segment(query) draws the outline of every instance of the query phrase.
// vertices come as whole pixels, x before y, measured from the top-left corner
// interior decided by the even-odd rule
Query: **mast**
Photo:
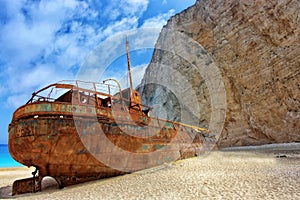
[[[127,56],[128,70],[130,85],[130,96],[129,109],[133,109],[140,112],[142,111],[142,108],[140,96],[138,92],[133,89],[132,77],[131,68],[130,58],[129,49],[128,40],[126,36],[126,52]]]
[[[129,51],[128,40],[126,36],[126,52],[127,56],[128,70],[129,75],[130,87],[130,93],[132,94],[133,87],[132,80],[131,68],[130,57]]]

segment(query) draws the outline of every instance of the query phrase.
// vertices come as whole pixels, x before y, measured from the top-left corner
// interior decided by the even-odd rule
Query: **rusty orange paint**
[[[130,166],[135,166],[139,169],[151,167],[166,162],[198,155],[201,151],[203,140],[203,133],[191,126],[175,122],[149,117],[142,108],[150,108],[141,104],[139,93],[135,89],[132,93],[135,97],[125,96],[126,90],[122,91],[119,95],[115,95],[78,87],[78,80],[75,84],[53,84],[34,93],[29,101],[14,112],[12,121],[9,126],[9,147],[10,153],[15,160],[28,167],[33,166],[38,170],[38,176],[27,179],[16,181],[13,186],[13,195],[29,192],[40,191],[42,179],[46,176],[54,177],[61,188],[67,186],[101,178],[114,176],[135,171],[135,167],[131,170]],[[134,163],[119,163],[127,167],[125,171],[115,169],[95,158],[90,151],[95,152],[104,157],[123,160],[109,150],[103,154],[103,146],[99,145],[102,139],[99,135],[101,131],[115,146],[133,154],[146,154],[160,150],[164,152],[152,161],[146,160],[138,160]],[[40,93],[50,88],[66,89],[65,93],[54,99],[45,96],[41,97]],[[83,143],[83,137],[88,143]]]
[[[113,79],[107,79],[102,84],[97,83],[78,81],[54,83],[33,93],[29,101],[14,112],[12,120],[9,126],[9,151],[14,159],[26,166],[36,168],[32,178],[18,180],[14,182],[12,194],[15,195],[30,192],[36,192],[41,190],[42,179],[46,176],[51,176],[56,180],[60,188],[71,185],[107,177],[115,176],[155,166],[163,163],[198,155],[202,150],[205,139],[209,137],[206,129],[196,127],[172,121],[149,117],[148,113],[151,108],[142,104],[139,92],[132,88],[132,82],[129,89],[121,90],[119,83]],[[64,91],[57,97],[51,97],[53,90]],[[126,46],[128,61],[128,69],[131,73],[128,46],[126,41]],[[117,86],[107,84],[108,80],[115,82]],[[207,141],[204,145],[211,145]],[[49,90],[48,94],[43,94]],[[129,157],[124,157],[124,153]],[[147,155],[155,155],[150,157]]]

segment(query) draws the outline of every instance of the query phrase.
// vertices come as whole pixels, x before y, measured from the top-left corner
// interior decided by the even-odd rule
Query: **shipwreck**
[[[208,130],[177,122],[149,116],[150,107],[142,104],[139,92],[133,88],[132,84],[128,44],[126,40],[126,43],[130,88],[122,90],[116,80],[108,79],[101,83],[78,81],[65,81],[52,84],[45,87],[34,93],[27,103],[16,110],[9,125],[9,150],[12,157],[17,161],[28,167],[36,167],[30,178],[17,180],[13,183],[12,195],[41,191],[43,178],[47,176],[53,177],[57,182],[60,188],[67,186],[108,177],[124,174],[169,162],[199,155],[205,139],[210,137]],[[55,98],[51,97],[53,93],[61,95]]]

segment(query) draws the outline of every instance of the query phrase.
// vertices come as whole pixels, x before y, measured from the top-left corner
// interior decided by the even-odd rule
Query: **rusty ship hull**
[[[139,92],[133,89],[128,44],[126,39],[126,49],[130,84],[130,88],[122,90],[118,81],[109,78],[101,83],[79,81],[61,82],[49,85],[33,93],[29,101],[14,112],[12,120],[9,126],[9,150],[12,157],[17,161],[28,167],[34,166],[36,170],[32,173],[33,177],[25,179],[17,180],[13,183],[12,195],[41,191],[43,178],[47,176],[53,177],[61,188],[66,186],[102,178],[124,174],[151,167],[167,162],[199,155],[203,146],[203,141],[209,137],[207,130],[193,126],[149,116],[150,107],[142,104]],[[113,82],[116,84],[110,84],[106,82]]]
[[[9,127],[9,147],[10,153],[15,160],[28,167],[32,166],[37,169],[38,175],[34,174],[32,178],[15,181],[13,188],[13,194],[19,194],[40,191],[43,177],[52,176],[61,188],[66,186],[84,182],[123,174],[151,167],[167,162],[199,155],[202,145],[206,130],[176,122],[147,116],[148,110],[144,112],[138,91],[124,90],[115,95],[108,94],[89,89],[82,88],[77,84],[53,84],[33,94],[27,104],[20,107],[14,112],[12,121]],[[67,92],[55,99],[38,96],[40,92],[52,87],[60,89],[65,88]],[[97,89],[97,84],[91,83],[92,87]],[[110,91],[110,86],[106,85]]]

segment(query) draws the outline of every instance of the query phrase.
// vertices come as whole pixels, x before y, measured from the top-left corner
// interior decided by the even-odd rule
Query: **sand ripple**
[[[165,164],[161,166],[127,175],[92,182],[66,188],[61,190],[57,189],[55,183],[52,188],[49,183],[42,193],[31,194],[22,195],[16,198],[25,199],[106,199],[170,199],[174,200],[179,199],[300,199],[300,159],[297,157],[288,157],[278,158],[273,154],[252,153],[238,152],[214,152],[203,158],[194,158],[169,164]],[[27,170],[23,168],[18,170],[12,170],[0,171],[0,190],[2,197],[9,196],[8,192],[14,179],[31,173]]]

